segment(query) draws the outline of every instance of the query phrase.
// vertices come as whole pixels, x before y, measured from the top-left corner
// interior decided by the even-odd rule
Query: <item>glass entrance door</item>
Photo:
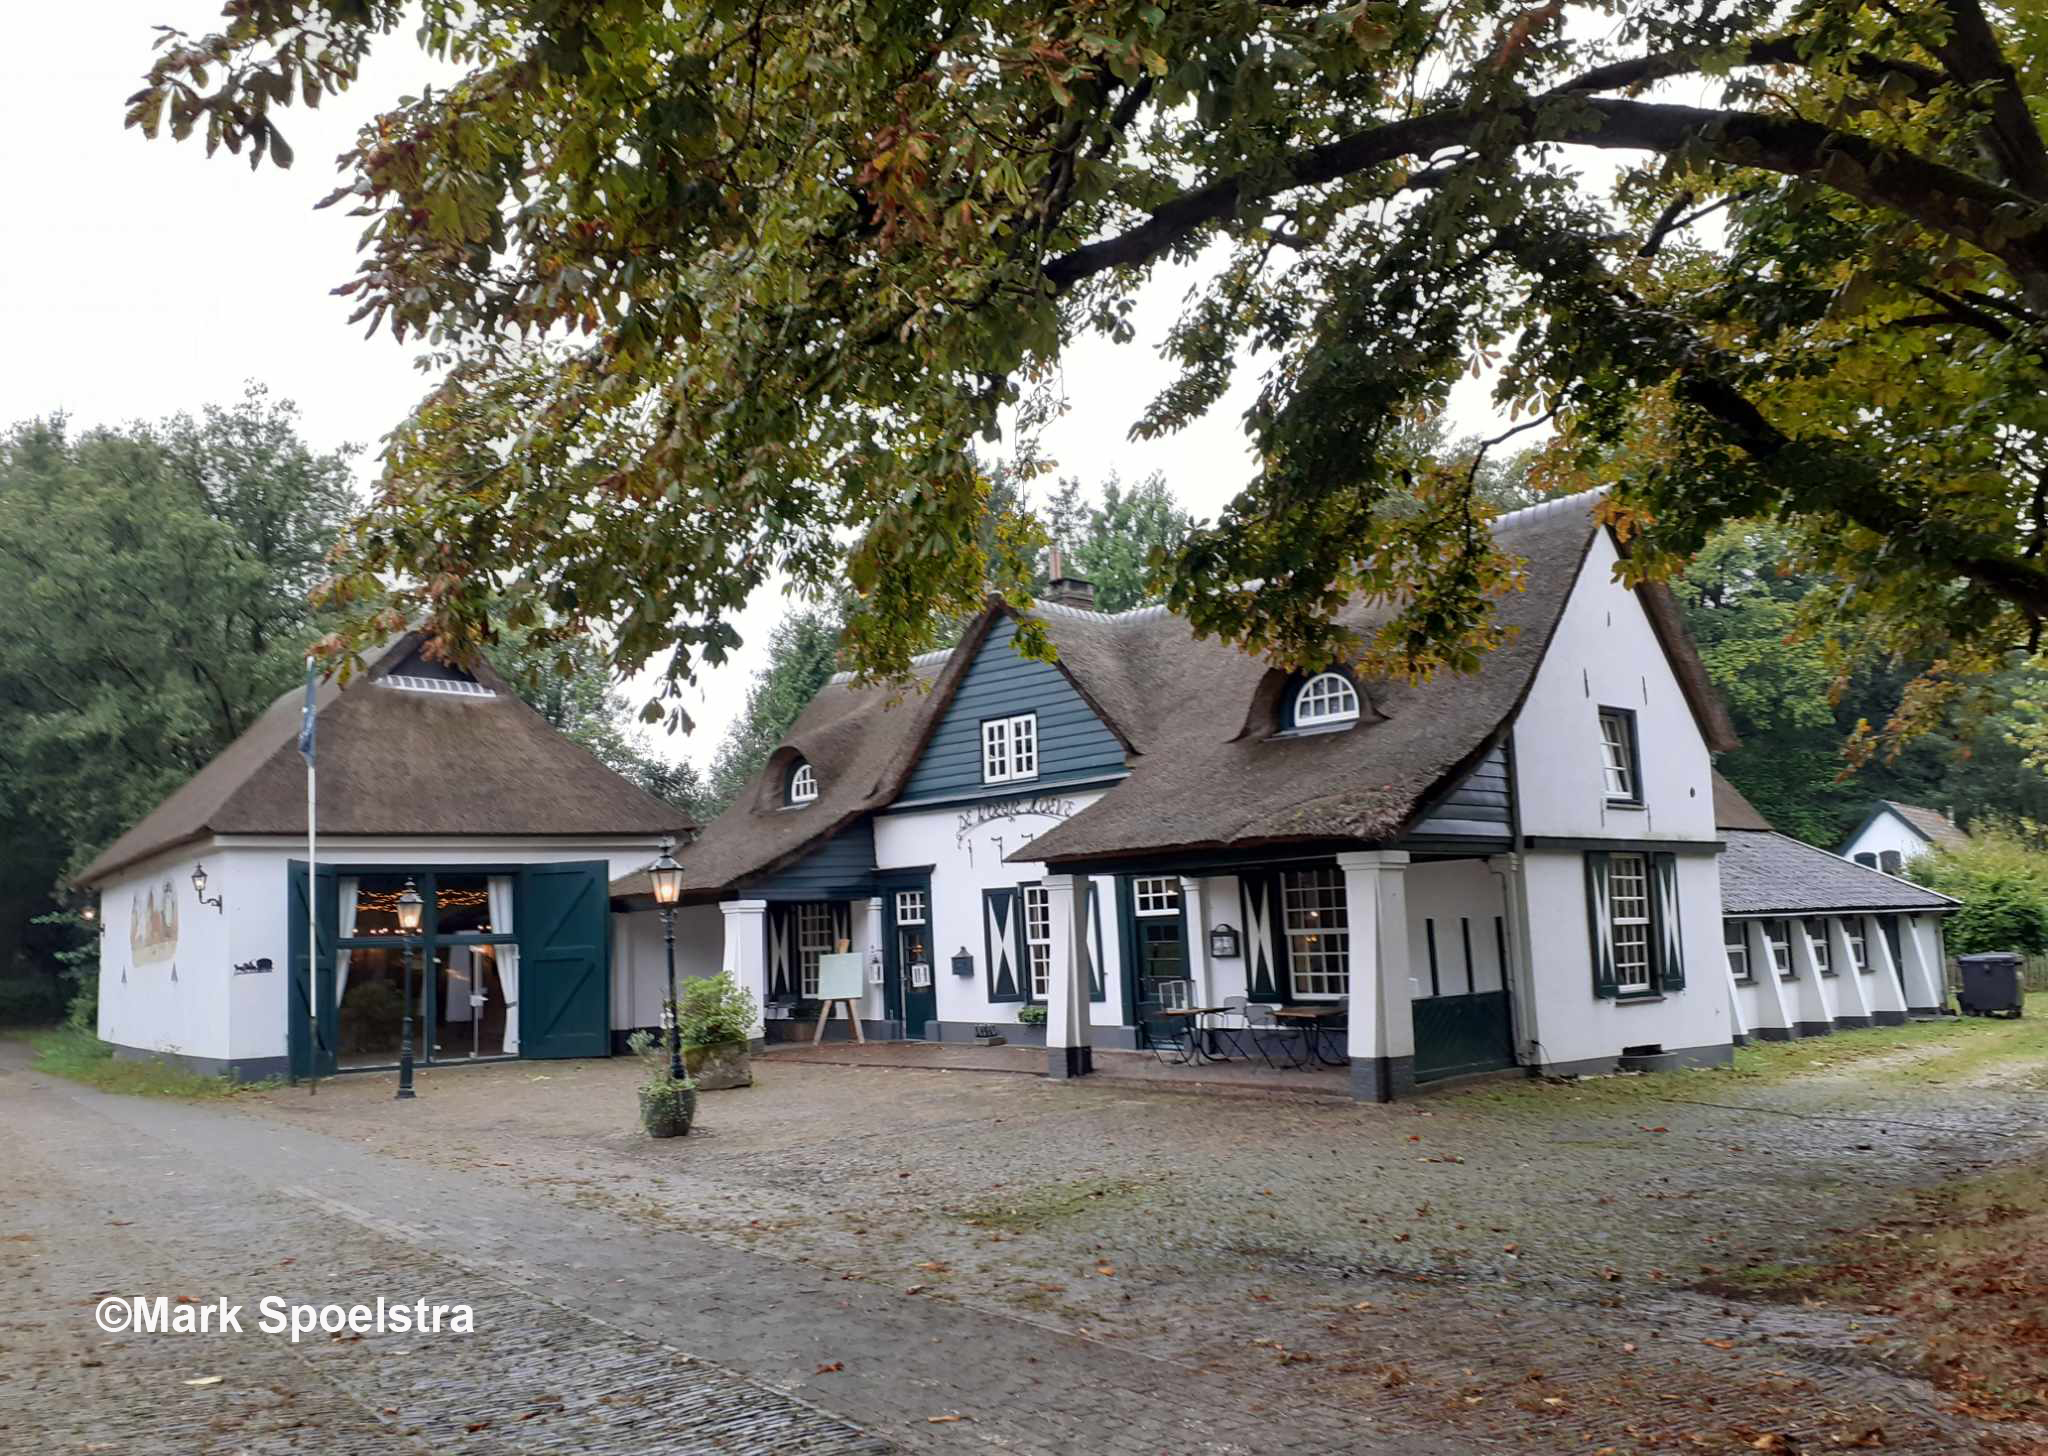
[[[1185,982],[1188,974],[1186,951],[1179,916],[1170,917],[1140,918],[1136,921],[1141,1001],[1171,1003],[1172,991],[1162,995],[1159,982]]]
[[[504,1054],[505,997],[498,969],[496,946],[487,945],[454,945],[439,949],[437,984],[430,993],[435,1004],[422,1008],[421,1024],[433,1027],[428,1049],[432,1060],[446,1061]]]

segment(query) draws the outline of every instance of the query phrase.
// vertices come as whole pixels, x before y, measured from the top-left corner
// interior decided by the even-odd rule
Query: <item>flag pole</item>
[[[309,1095],[317,1094],[319,1039],[317,988],[318,918],[317,907],[316,769],[315,732],[316,659],[310,653],[306,660],[306,683],[299,748],[306,762],[308,859],[307,869],[308,1021],[308,1077]]]

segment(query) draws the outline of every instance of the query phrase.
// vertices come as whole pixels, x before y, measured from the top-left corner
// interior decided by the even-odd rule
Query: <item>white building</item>
[[[1908,861],[1937,849],[1956,848],[1968,843],[1968,836],[1947,815],[1937,810],[1890,801],[1878,801],[1862,824],[1844,841],[1838,855],[1859,865],[1897,876]]]
[[[125,1053],[157,1055],[203,1071],[248,1078],[394,1063],[398,1054],[409,944],[421,1064],[496,1056],[557,1057],[608,1054],[617,1029],[644,1024],[648,988],[614,984],[607,882],[651,860],[663,835],[691,832],[686,816],[624,780],[550,726],[483,666],[466,673],[422,656],[416,635],[381,650],[345,688],[331,680],[318,691],[318,857],[311,888],[319,932],[309,1016],[306,767],[297,749],[302,693],[287,693],[221,754],[92,862],[78,880],[98,893],[101,929],[99,1035]],[[408,942],[397,933],[396,899],[409,880],[427,900],[420,934]]]
[[[1338,671],[1303,677],[1192,632],[1160,607],[1109,616],[1089,608],[1086,583],[1056,582],[1035,615],[1059,651],[1055,666],[1016,653],[1017,614],[991,605],[954,650],[921,660],[922,694],[828,684],[752,787],[683,856],[693,929],[678,948],[689,973],[732,968],[776,1011],[809,1016],[819,955],[845,940],[871,958],[864,1016],[876,1034],[957,1040],[993,1024],[1014,1042],[1038,1035],[1022,1013],[1041,1006],[1053,1074],[1088,1072],[1094,1046],[1131,1046],[1169,1034],[1179,1002],[1230,1009],[1208,1023],[1271,1029],[1238,1045],[1309,1047],[1348,1066],[1356,1095],[1384,1099],[1419,1081],[1514,1064],[1565,1072],[1727,1061],[1736,1030],[1723,951],[1711,752],[1734,746],[1731,730],[1666,591],[1617,584],[1618,545],[1582,495],[1510,514],[1495,525],[1501,544],[1528,560],[1528,585],[1498,607],[1512,637],[1476,672],[1411,685]],[[612,887],[622,910],[649,904],[637,877]],[[1346,618],[1369,632],[1380,617],[1361,607]],[[633,941],[659,949],[652,915]]]

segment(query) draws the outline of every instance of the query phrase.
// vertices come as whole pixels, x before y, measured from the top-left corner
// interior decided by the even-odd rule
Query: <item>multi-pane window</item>
[[[1293,993],[1300,999],[1339,999],[1349,994],[1348,921],[1342,872],[1333,868],[1287,872],[1283,879],[1284,928]]]
[[[1300,688],[1295,699],[1294,724],[1298,727],[1328,726],[1356,721],[1360,715],[1360,700],[1354,685],[1340,673],[1327,672],[1315,676]]]
[[[1804,920],[1803,927],[1817,971],[1823,976],[1831,976],[1836,973],[1832,963],[1830,939],[1824,919],[1808,917]]]
[[[1790,931],[1790,922],[1782,919],[1765,921],[1765,933],[1770,949],[1774,969],[1781,978],[1792,979],[1796,974],[1792,961]]]
[[[1605,795],[1611,801],[1632,803],[1640,800],[1641,794],[1634,739],[1633,714],[1627,710],[1603,708],[1599,712]]]
[[[819,990],[819,962],[821,955],[833,951],[835,939],[832,911],[830,903],[810,902],[797,906],[797,915],[800,992],[805,998],[816,998]]]
[[[818,786],[814,769],[807,763],[799,763],[789,779],[788,802],[793,805],[809,804],[818,797]]]
[[[1644,993],[1651,989],[1651,926],[1648,863],[1645,855],[1616,853],[1609,860],[1609,915],[1617,993],[1621,995]]]
[[[1036,714],[1029,713],[982,721],[983,780],[988,784],[1035,778],[1038,772]]]
[[[895,920],[898,925],[921,925],[926,923],[928,912],[925,892],[921,890],[898,891],[895,898]]]
[[[1052,953],[1052,938],[1049,891],[1041,885],[1028,885],[1021,888],[1024,913],[1024,931],[1032,999],[1043,1000],[1048,996]]]
[[[1173,877],[1139,877],[1132,881],[1134,914],[1141,916],[1179,915],[1181,908],[1181,889],[1178,879]]]
[[[1724,944],[1731,973],[1737,981],[1747,982],[1753,979],[1753,971],[1750,961],[1746,926],[1744,922],[1735,920],[1724,920]]]
[[[1853,968],[1856,972],[1866,974],[1872,971],[1863,921],[1859,917],[1844,921],[1845,935]]]

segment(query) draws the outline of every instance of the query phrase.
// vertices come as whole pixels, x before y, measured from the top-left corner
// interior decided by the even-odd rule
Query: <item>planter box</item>
[[[703,1046],[684,1046],[683,1053],[686,1071],[702,1091],[724,1090],[752,1085],[750,1050],[749,1042],[737,1041]]]

